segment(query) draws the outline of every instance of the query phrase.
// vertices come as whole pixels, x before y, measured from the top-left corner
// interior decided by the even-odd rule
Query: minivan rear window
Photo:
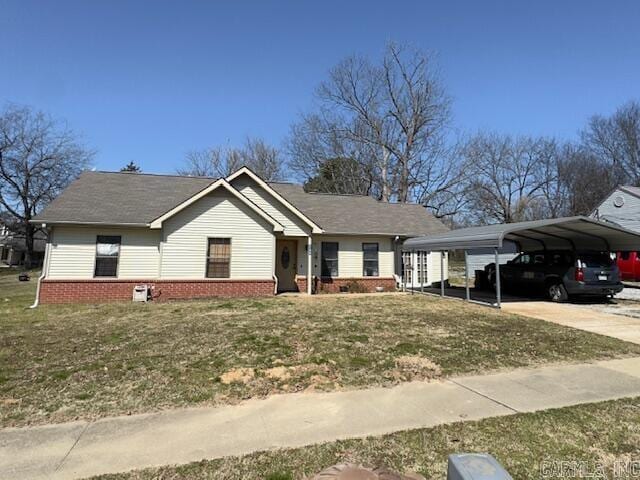
[[[584,254],[578,254],[578,258],[584,266],[589,267],[593,267],[597,268],[599,267],[610,266],[613,262],[611,256],[607,253],[592,253]]]

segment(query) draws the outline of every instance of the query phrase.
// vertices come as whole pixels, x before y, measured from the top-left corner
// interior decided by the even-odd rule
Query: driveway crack
[[[89,421],[84,427],[72,445],[61,460],[57,466],[54,471],[54,473],[58,472],[67,459],[70,454],[76,446],[89,427],[93,422]]]
[[[452,379],[448,379],[448,381],[458,386],[478,395],[493,402],[502,406],[510,410],[515,413],[520,413],[520,411],[514,408],[509,405],[494,398],[468,386],[458,382]]]

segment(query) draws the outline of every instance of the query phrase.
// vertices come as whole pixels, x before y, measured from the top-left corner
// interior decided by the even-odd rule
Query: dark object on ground
[[[441,288],[441,282],[439,281],[435,281],[437,282],[432,282],[431,287],[434,288]],[[445,288],[450,288],[450,284],[448,279],[445,279],[444,282]]]
[[[548,250],[540,251],[523,252],[512,260],[500,265],[500,282],[504,289],[521,290],[529,293],[537,291],[545,293],[552,302],[564,302],[571,296],[590,296],[601,297],[612,296],[623,289],[618,268],[608,252],[584,252],[569,250]],[[496,281],[495,270],[495,263],[486,266],[485,270],[491,286],[495,289]]]
[[[25,272],[20,274],[19,273],[18,280],[22,282],[30,281],[30,276],[28,273]]]
[[[471,454],[455,454],[449,456],[448,463],[447,480],[514,480],[509,474],[494,457],[488,454],[479,454],[473,453]]]

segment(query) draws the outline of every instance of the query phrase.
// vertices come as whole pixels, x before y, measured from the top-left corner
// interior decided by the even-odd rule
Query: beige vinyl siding
[[[252,179],[245,175],[242,175],[232,181],[233,186],[265,212],[277,221],[284,226],[284,235],[295,236],[306,236],[311,232],[311,228],[303,221],[269,193],[261,187]]]
[[[321,242],[339,242],[338,257],[338,278],[357,277],[363,277],[363,258],[362,243],[379,243],[379,277],[392,277],[394,272],[394,263],[393,240],[388,237],[360,236],[331,236],[315,235],[313,239],[313,255],[314,275],[321,276]],[[306,275],[306,259],[305,242],[301,240],[298,244],[298,275]]]
[[[211,237],[231,238],[230,279],[272,279],[275,249],[275,239],[272,226],[239,200],[226,191],[218,190],[206,196],[164,222],[164,240],[162,258],[161,275],[162,279],[206,279],[207,239]]]
[[[429,252],[429,269],[427,275],[428,283],[430,284],[441,281],[441,252]],[[443,264],[444,266],[444,280],[448,279],[448,253],[445,252],[445,256]]]
[[[114,228],[94,228],[55,226],[52,231],[48,278],[55,279],[94,279],[94,272],[96,249],[96,240],[98,235],[121,235],[121,243],[118,267],[118,278],[125,279],[153,279],[158,277],[160,232],[141,228],[120,229]]]

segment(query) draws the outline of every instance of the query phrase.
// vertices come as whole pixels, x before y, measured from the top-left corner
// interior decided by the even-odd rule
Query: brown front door
[[[297,240],[276,240],[276,275],[278,279],[278,291],[297,291],[297,286],[295,280],[297,256]]]

